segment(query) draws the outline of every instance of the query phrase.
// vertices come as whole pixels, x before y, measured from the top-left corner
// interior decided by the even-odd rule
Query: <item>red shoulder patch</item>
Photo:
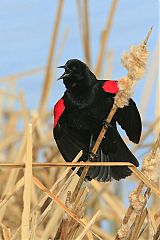
[[[118,86],[118,82],[116,81],[105,81],[103,85],[102,86],[103,90],[106,92],[113,93],[114,94],[118,93],[118,89],[119,91]]]
[[[54,109],[54,129],[57,124],[59,120],[59,119],[64,111],[65,109],[64,101],[62,98],[55,104]]]

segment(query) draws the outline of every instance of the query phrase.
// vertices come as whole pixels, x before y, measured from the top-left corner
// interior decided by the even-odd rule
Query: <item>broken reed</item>
[[[133,173],[147,186],[152,189],[153,192],[159,197],[160,197],[160,192],[152,181],[151,181],[140,171],[134,165],[129,162],[84,162],[80,162],[76,163],[72,162],[68,163],[64,162],[55,162],[53,163],[32,163],[32,167],[35,168],[42,168],[61,167],[81,167],[106,166],[128,166]],[[0,167],[9,168],[26,168],[25,164],[18,164],[2,163],[1,162]],[[79,157],[79,154],[78,155]]]
[[[68,208],[64,206],[66,205],[64,205],[52,194],[48,190],[39,180],[34,177],[33,178],[33,179],[37,186],[41,188],[42,190],[43,191],[53,200],[60,206],[62,206],[60,207],[68,213],[66,214],[68,214],[77,221],[83,226],[84,226],[84,223],[80,222],[82,221],[68,209],[66,209]],[[84,163],[80,163],[80,166],[84,165]],[[90,226],[90,224],[88,225],[86,225],[85,229],[87,229],[87,226]],[[31,139],[27,140],[31,143]],[[71,166],[73,166],[73,164],[77,165],[74,163],[72,163]],[[80,157],[82,153],[79,153],[81,154],[77,157]],[[28,202],[28,197],[23,199],[27,199]],[[91,231],[94,235],[95,235],[95,233]],[[29,152],[31,152],[31,147],[30,150]],[[94,163],[90,163],[91,165]],[[83,236],[82,234],[79,236]],[[27,180],[26,185],[28,182]],[[64,162],[63,165],[65,165]],[[29,179],[31,177],[30,175]],[[97,216],[96,214],[95,218]],[[99,215],[98,212],[97,214]],[[25,214],[24,216],[26,217]],[[28,217],[27,219],[29,219]],[[23,227],[22,228],[23,230]]]
[[[147,212],[151,216],[150,210],[146,207],[148,199],[150,198],[151,194],[151,190],[142,180],[136,190],[132,191],[129,197],[130,202],[130,206],[129,206],[125,215],[123,219],[121,227],[118,232],[115,239],[116,240],[126,239],[135,240],[137,239],[140,232],[142,226],[147,216]],[[142,167],[142,173],[144,173],[147,177],[149,179],[155,184],[157,181],[158,174],[157,176],[156,172],[160,165],[159,163],[159,159],[160,137],[160,132],[158,136],[158,137],[151,150],[149,154],[145,157],[144,156]],[[130,228],[128,224],[131,217],[134,212],[136,216],[132,224]],[[153,216],[151,220],[153,226],[156,226],[155,221]],[[155,233],[158,231],[158,226],[154,227]],[[145,192],[143,193],[144,188],[145,188]]]

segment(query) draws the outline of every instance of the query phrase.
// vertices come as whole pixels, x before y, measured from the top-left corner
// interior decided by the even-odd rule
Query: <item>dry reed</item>
[[[55,56],[56,43],[63,6],[63,1],[59,1],[57,13],[53,29],[53,33],[46,68],[37,68],[5,77],[0,78],[0,82],[6,82],[8,86],[12,86],[11,81],[16,81],[44,71],[46,73],[42,90],[39,111],[31,112],[26,108],[25,95],[22,93],[8,92],[8,90],[0,90],[0,104],[1,108],[0,115],[1,121],[0,122],[3,134],[0,140],[0,177],[1,187],[0,192],[1,196],[0,205],[0,239],[10,240],[19,239],[41,239],[45,240],[52,239],[63,240],[98,239],[109,240],[114,239],[114,236],[117,231],[116,239],[129,239],[133,240],[140,239],[144,240],[146,235],[150,228],[153,230],[148,233],[154,240],[158,240],[160,233],[160,210],[159,205],[152,204],[148,208],[148,199],[154,197],[159,203],[160,191],[157,183],[155,183],[150,179],[150,175],[143,171],[138,170],[131,163],[102,163],[86,162],[88,163],[77,162],[82,153],[79,153],[72,163],[65,163],[62,159],[52,141],[51,130],[47,125],[52,113],[47,111],[46,106],[49,94],[49,90],[52,80],[52,62],[58,65],[58,60],[62,52],[67,32],[65,32],[62,42],[62,46],[59,55]],[[79,167],[84,166],[112,166],[116,164],[120,166],[125,165],[129,167],[137,177],[131,180],[139,180],[140,182],[137,188],[131,195],[130,205],[126,212],[124,201],[117,196],[111,190],[114,183],[100,183],[94,180],[86,184],[81,176],[80,181],[76,173]],[[87,63],[91,64],[90,33],[90,25],[88,1],[77,1],[80,7],[79,16],[83,16],[86,23],[79,17],[80,26],[85,58]],[[96,74],[100,75],[103,67],[106,45],[112,25],[113,19],[118,1],[114,0],[111,7],[106,23],[105,29],[102,33],[102,37],[98,54],[96,69]],[[134,149],[143,149],[143,143],[151,134],[159,123],[158,112],[154,123],[149,124],[147,129],[143,134],[142,143]],[[110,115],[107,120],[108,123],[112,118],[117,109],[117,105],[122,103],[118,101],[124,96],[123,86],[125,88],[126,78],[123,77],[120,88],[120,98],[118,97]],[[155,161],[152,167],[148,164],[148,168],[144,167],[145,171],[155,176]],[[105,128],[92,152],[96,153],[102,138],[105,133]],[[18,131],[17,124],[20,118],[23,123],[23,131]],[[38,154],[42,150],[46,151],[43,157],[43,162],[39,162]],[[21,109],[19,112],[14,106],[15,101],[20,103]],[[7,100],[11,107],[3,107],[2,100]],[[147,96],[151,95],[151,89],[146,86]],[[133,71],[129,71],[128,77],[134,79]],[[103,221],[110,224],[108,228],[102,226]],[[158,151],[158,145],[153,145],[154,153]],[[112,67],[112,60],[110,67],[107,71],[110,76]],[[156,70],[155,65],[151,68],[154,76]],[[26,127],[32,118],[32,126]],[[152,153],[152,159],[159,161],[157,154],[154,159]],[[76,167],[73,173],[70,167]],[[148,97],[144,100],[147,106]],[[131,89],[127,97],[130,97]],[[119,231],[117,229],[122,225]],[[138,65],[142,63],[138,61]],[[27,136],[24,133],[26,130]]]

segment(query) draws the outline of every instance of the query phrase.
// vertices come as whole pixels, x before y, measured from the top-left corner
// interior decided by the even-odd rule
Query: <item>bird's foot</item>
[[[103,126],[106,131],[108,128],[108,127],[112,127],[112,125],[108,122],[105,120],[103,122]]]
[[[94,154],[91,150],[89,153],[88,159],[89,161],[93,161],[95,159],[96,155],[97,154]]]

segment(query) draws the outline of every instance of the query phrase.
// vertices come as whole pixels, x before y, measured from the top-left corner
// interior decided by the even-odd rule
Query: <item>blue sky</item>
[[[7,76],[22,71],[26,71],[35,67],[41,67],[46,66],[51,36],[57,7],[58,0],[53,1],[49,0],[44,1],[40,0],[20,0],[4,0],[1,1],[0,22],[0,76]],[[150,53],[149,63],[153,60],[152,57],[157,42],[158,34],[158,14],[159,0],[119,0],[108,42],[107,50],[114,50],[114,57],[112,78],[117,79],[127,73],[120,62],[121,55],[125,51],[132,45],[138,44],[144,39],[149,28],[153,25],[153,32],[149,41],[148,46]],[[58,52],[65,29],[68,29],[69,33],[66,41],[64,50],[61,56],[59,64],[64,64],[69,58],[75,58],[84,59],[83,50],[78,22],[76,0],[65,0],[64,5],[58,38],[56,52]],[[89,9],[91,32],[90,36],[91,48],[92,65],[95,66],[101,37],[101,32],[105,25],[107,17],[112,1],[110,0],[89,0]],[[27,104],[30,109],[37,108],[39,102],[39,98],[44,77],[43,73],[18,81],[16,89],[25,91]],[[57,70],[50,96],[47,109],[51,109],[58,98],[63,94],[64,88],[62,82],[55,81],[55,79],[61,74],[61,70]],[[145,81],[143,80],[139,82],[134,95],[135,101],[139,101]],[[155,94],[152,95],[150,110],[153,109],[155,102]],[[151,118],[150,111],[146,117]],[[154,87],[156,88],[156,82]]]
[[[50,41],[58,0],[53,1],[49,0],[44,1],[40,0],[20,0],[5,0],[1,1],[0,22],[0,76],[4,76],[19,72],[28,70],[32,68],[46,65]],[[128,49],[130,45],[140,44],[138,43],[143,40],[150,26],[154,25],[154,28],[148,47],[152,56],[156,43],[158,34],[158,0],[119,0],[108,43],[107,49],[114,49],[114,61],[112,78],[117,79],[126,73],[125,69],[120,65],[120,57],[122,53]],[[58,49],[65,29],[69,29],[69,32],[63,53],[60,60],[61,65],[70,58],[79,58],[83,60],[83,51],[79,29],[76,4],[76,0],[65,0],[57,43],[57,51]],[[95,65],[100,43],[101,31],[104,27],[111,4],[112,0],[89,0],[89,10],[91,30],[91,54],[93,67]],[[44,76],[42,74],[19,81],[17,88],[20,90],[25,90],[27,102],[29,108],[36,108],[39,101],[39,96]],[[54,88],[47,108],[51,108],[56,99],[63,94],[64,89],[61,83],[54,81]],[[139,83],[140,89],[144,83]],[[61,73],[56,72],[56,77]],[[135,97],[138,99],[138,91]]]

